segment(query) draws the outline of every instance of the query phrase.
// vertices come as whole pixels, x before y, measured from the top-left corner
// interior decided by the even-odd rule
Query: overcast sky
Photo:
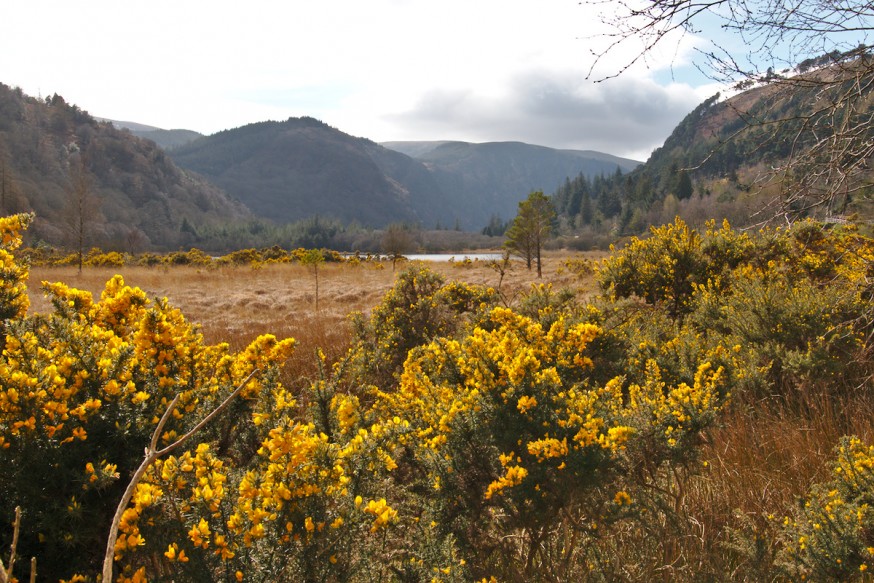
[[[3,0],[4,31],[0,36],[0,81],[37,97],[56,93],[95,116],[146,124],[166,129],[185,128],[208,134],[254,122],[310,115],[345,132],[377,141],[410,140],[520,141],[559,148],[590,149],[643,160],[696,105],[717,91],[687,63],[696,39],[688,36],[659,56],[613,80],[597,83],[586,79],[599,22],[591,9],[575,0],[208,0],[85,0]],[[625,63],[619,53],[600,68],[603,75]]]

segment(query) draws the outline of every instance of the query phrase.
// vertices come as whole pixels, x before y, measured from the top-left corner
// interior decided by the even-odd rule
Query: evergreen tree
[[[544,195],[542,191],[535,191],[530,193],[527,199],[519,203],[518,213],[512,224],[507,231],[507,240],[504,244],[508,249],[526,260],[526,266],[530,270],[533,262],[536,262],[538,277],[542,277],[542,260],[541,256],[542,246],[552,231],[554,221],[556,214],[550,198]]]
[[[580,217],[580,224],[585,225],[590,225],[594,217],[594,210],[589,192],[587,189],[583,194],[580,206],[579,219]]]
[[[693,187],[691,179],[685,170],[680,170],[678,173],[676,191],[676,197],[680,200],[685,200],[691,198],[693,193]]]

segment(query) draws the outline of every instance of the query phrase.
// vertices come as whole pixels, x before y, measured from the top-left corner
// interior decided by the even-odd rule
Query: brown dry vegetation
[[[309,375],[315,365],[314,350],[321,347],[331,361],[347,351],[350,330],[347,316],[356,311],[368,313],[393,285],[397,274],[408,266],[410,262],[399,262],[394,272],[390,262],[376,263],[363,262],[357,265],[345,263],[323,263],[318,266],[319,310],[315,310],[315,277],[312,268],[297,263],[264,265],[256,268],[245,266],[198,267],[184,266],[160,267],[86,268],[80,275],[75,267],[40,267],[31,269],[30,287],[31,311],[47,312],[50,306],[40,290],[40,283],[61,281],[72,287],[89,291],[98,299],[108,279],[119,272],[127,285],[142,288],[150,298],[168,297],[171,305],[180,309],[189,321],[199,325],[208,343],[228,342],[233,349],[242,349],[260,334],[271,333],[280,338],[294,337],[299,343],[290,371],[292,378]],[[550,283],[557,288],[568,287],[585,292],[593,285],[592,280],[581,281],[563,266],[568,258],[599,258],[603,253],[571,253],[557,251],[546,254],[542,279],[537,279],[535,270],[528,271],[520,260],[512,260],[502,280],[499,272],[487,262],[426,262],[429,268],[443,275],[447,281],[456,280],[499,289],[509,304],[535,284]]]

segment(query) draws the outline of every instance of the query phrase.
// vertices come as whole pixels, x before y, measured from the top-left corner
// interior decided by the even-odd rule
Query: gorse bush
[[[24,508],[18,554],[38,557],[41,578],[96,582],[113,513],[170,401],[179,399],[157,439],[159,448],[175,442],[242,385],[240,395],[185,444],[154,462],[138,480],[123,512],[112,557],[118,581],[519,581],[808,578],[816,580],[864,578],[872,562],[871,510],[874,499],[870,446],[849,438],[840,445],[831,478],[811,488],[801,508],[777,508],[755,533],[738,521],[715,533],[704,532],[688,504],[689,491],[702,485],[702,451],[726,410],[777,394],[787,400],[818,391],[870,392],[872,242],[851,230],[829,231],[811,223],[751,235],[711,225],[700,235],[678,220],[617,252],[598,268],[603,294],[585,301],[572,291],[539,284],[510,308],[489,288],[450,282],[419,266],[404,271],[370,316],[354,315],[351,347],[335,364],[318,351],[316,376],[284,386],[282,368],[296,343],[263,334],[237,353],[224,344],[211,345],[166,299],[150,298],[115,275],[98,299],[60,283],[43,283],[53,307],[49,314],[28,314],[26,267],[13,256],[30,217],[22,215],[0,221],[2,270],[0,305],[5,335],[0,365],[0,518],[11,521],[15,505]],[[691,556],[694,542],[706,538],[722,555]],[[179,253],[178,261],[197,261],[199,252]],[[0,530],[0,546],[9,546],[11,533]],[[251,263],[256,255],[246,250],[237,257]],[[21,560],[13,575],[24,578]],[[268,261],[283,261],[281,249]]]
[[[786,541],[778,561],[790,577],[818,581],[844,581],[870,576],[869,569],[874,569],[874,469],[874,446],[865,444],[857,437],[844,438],[836,450],[836,456],[830,481],[816,485],[795,514],[784,519],[781,536]]]
[[[423,267],[410,267],[399,274],[395,285],[367,318],[359,313],[351,315],[354,337],[351,352],[352,368],[359,383],[384,388],[394,385],[410,350],[427,343],[437,337],[455,335],[466,323],[466,317],[475,316],[485,308],[497,302],[498,294],[490,288],[454,283],[445,284],[443,277]]]
[[[701,429],[711,423],[724,401],[724,371],[702,361],[693,385],[666,386],[655,363],[651,362],[642,383],[626,385],[619,376],[602,385],[591,383],[588,372],[597,367],[586,347],[602,331],[593,324],[558,319],[547,328],[506,308],[496,308],[461,341],[442,339],[410,352],[397,393],[384,394],[377,405],[408,420],[416,438],[412,443],[413,464],[422,474],[437,516],[469,558],[480,562],[470,569],[485,577],[485,566],[513,565],[529,578],[546,567],[541,544],[562,523],[579,534],[573,542],[581,545],[585,538],[595,539],[615,521],[626,518],[639,489],[666,464],[689,456]],[[560,578],[580,564],[571,564],[553,575]],[[637,471],[644,462],[652,473],[647,477]],[[517,533],[514,542],[508,542],[507,533]]]
[[[730,346],[736,346],[747,358],[744,385],[756,385],[762,390],[831,385],[860,386],[873,372],[865,352],[874,320],[867,300],[872,296],[870,272],[874,263],[874,243],[849,228],[830,233],[813,222],[799,222],[790,229],[765,230],[754,237],[732,231],[727,223],[717,230],[711,222],[702,236],[678,220],[674,224],[653,229],[650,239],[636,239],[602,263],[598,281],[608,298],[608,310],[614,311],[624,298],[635,298],[678,320],[679,324],[706,338],[716,338]]]
[[[694,283],[705,281],[711,276],[712,267],[706,260],[702,250],[702,238],[678,218],[675,223],[652,229],[652,237],[645,240],[633,238],[628,246],[605,261],[600,271],[600,285],[604,290],[617,297],[637,296],[649,303],[664,304],[672,315],[677,316],[688,311]]]
[[[321,252],[325,261],[342,263],[347,259],[337,251],[323,249],[319,250],[298,248],[290,251],[277,246],[261,249],[245,249],[237,250],[221,256],[214,256],[198,248],[192,248],[187,251],[176,251],[163,254],[147,253],[133,254],[114,251],[105,252],[97,248],[93,248],[83,257],[83,265],[91,267],[112,267],[119,268],[127,265],[154,266],[192,266],[196,267],[247,266],[258,268],[268,264],[299,262],[309,252]],[[23,249],[22,254],[32,266],[76,266],[80,258],[77,253],[66,253],[59,249],[43,247]],[[363,259],[376,261],[372,256]]]
[[[18,549],[22,554],[40,557],[40,574],[53,579],[96,571],[114,508],[158,419],[173,396],[180,395],[180,403],[161,441],[168,442],[188,428],[255,368],[262,372],[244,390],[244,400],[251,405],[260,393],[278,389],[277,369],[292,348],[294,341],[263,336],[241,353],[232,354],[226,345],[206,345],[195,327],[165,301],[149,301],[141,290],[127,287],[118,275],[110,281],[98,302],[89,295],[60,284],[45,284],[55,309],[52,314],[28,316],[24,285],[25,269],[7,269],[2,292],[2,313],[6,315],[4,348],[0,360],[0,464],[6,469],[0,478],[0,514],[8,517],[16,504],[25,508],[25,523]],[[120,559],[145,542],[132,521],[125,521],[116,551]],[[18,246],[18,231],[29,219],[25,216],[6,218],[0,225],[4,235],[3,254]],[[229,433],[240,419],[226,419],[212,428],[213,432],[224,425]]]

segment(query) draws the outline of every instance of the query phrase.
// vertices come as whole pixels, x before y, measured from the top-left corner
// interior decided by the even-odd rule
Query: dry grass
[[[691,564],[698,563],[699,571],[724,572],[726,580],[733,580],[738,569],[749,571],[751,558],[730,551],[729,531],[741,531],[751,526],[772,545],[784,517],[809,493],[812,484],[829,480],[834,456],[834,449],[844,435],[857,435],[869,444],[874,438],[874,396],[869,392],[859,391],[851,394],[794,395],[788,398],[775,398],[757,402],[741,400],[730,404],[719,425],[708,432],[707,442],[701,452],[702,466],[687,484],[683,511],[691,528],[683,539],[684,553]]]
[[[315,348],[321,348],[331,361],[345,352],[349,339],[348,315],[354,311],[369,312],[393,285],[397,274],[406,266],[401,262],[394,273],[390,263],[379,265],[364,263],[357,265],[326,263],[319,265],[319,311],[315,310],[315,279],[312,268],[295,263],[269,265],[256,269],[246,266],[229,266],[214,268],[200,268],[184,266],[160,267],[86,268],[80,275],[74,267],[33,268],[30,275],[32,312],[46,312],[51,308],[39,289],[42,281],[60,281],[79,289],[88,290],[98,299],[108,279],[117,273],[124,276],[126,284],[143,289],[149,297],[165,297],[191,321],[199,325],[208,343],[227,342],[235,349],[240,349],[260,334],[271,333],[279,337],[292,337],[298,340],[299,346],[290,368],[295,376],[308,374],[312,369]],[[597,254],[573,254],[551,251],[545,258],[543,280],[537,280],[536,271],[528,271],[520,261],[513,260],[502,281],[499,272],[486,262],[469,263],[428,262],[427,266],[447,279],[498,287],[510,303],[536,283],[548,282],[557,287],[573,287],[587,291],[592,282],[582,283],[562,265],[570,257],[597,258]]]

